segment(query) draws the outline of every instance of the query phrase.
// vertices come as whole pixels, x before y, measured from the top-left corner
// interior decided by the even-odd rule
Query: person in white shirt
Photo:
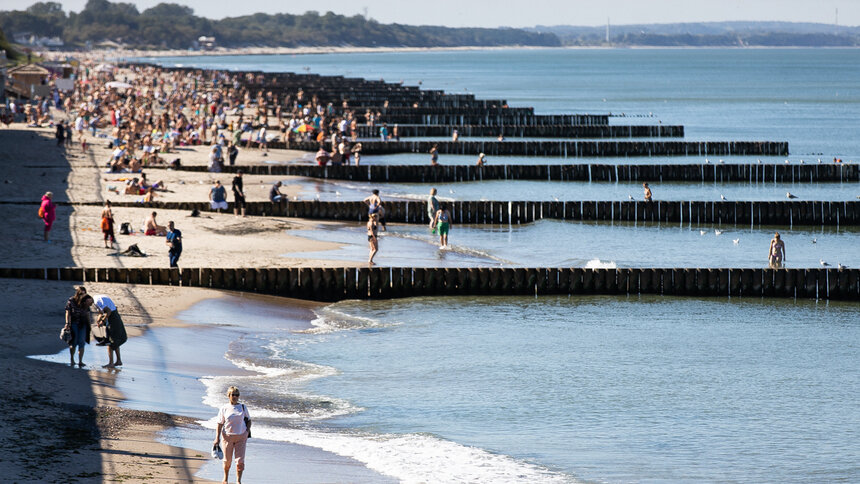
[[[107,324],[107,342],[109,362],[104,368],[112,368],[124,365],[123,364],[120,353],[120,346],[127,341],[127,334],[122,320],[115,304],[107,295],[92,295],[93,304],[99,314],[96,322],[99,327]],[[114,353],[116,357],[114,360]]]
[[[232,460],[235,455],[236,462],[237,483],[241,484],[243,474],[245,467],[245,454],[247,440],[250,436],[251,419],[245,405],[238,402],[240,393],[237,387],[231,385],[226,392],[230,402],[219,409],[217,420],[217,428],[214,444],[219,445],[222,438],[224,442],[223,455],[223,467],[224,473],[223,482],[227,483]]]

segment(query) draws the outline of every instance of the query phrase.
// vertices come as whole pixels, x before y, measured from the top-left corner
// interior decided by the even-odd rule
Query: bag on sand
[[[211,457],[214,459],[219,459],[219,460],[223,459],[223,452],[219,444],[215,443],[217,444],[214,444],[211,452]]]

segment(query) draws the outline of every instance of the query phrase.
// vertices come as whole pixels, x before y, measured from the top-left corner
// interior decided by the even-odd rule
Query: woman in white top
[[[243,472],[245,468],[245,453],[247,440],[250,435],[251,420],[245,405],[238,402],[240,394],[237,387],[232,386],[226,391],[230,403],[220,408],[218,414],[216,437],[214,443],[218,445],[223,437],[224,442],[223,455],[224,483],[228,482],[228,476],[233,456],[235,455],[237,475],[237,483],[241,484]]]

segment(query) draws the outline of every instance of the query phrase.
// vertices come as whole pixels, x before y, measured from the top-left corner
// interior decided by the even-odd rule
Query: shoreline
[[[263,47],[229,48],[220,47],[213,50],[203,50],[195,51],[175,49],[171,50],[122,49],[81,51],[69,50],[46,51],[42,53],[49,59],[71,57],[98,60],[122,60],[146,58],[185,57],[207,57],[230,56],[349,54],[437,52],[493,51],[512,50],[724,50],[797,50],[812,49],[835,50],[852,50],[860,47],[844,46],[648,46],[642,45],[572,46],[532,46],[511,45],[507,46],[467,46],[445,47],[345,47],[329,46],[307,47]]]

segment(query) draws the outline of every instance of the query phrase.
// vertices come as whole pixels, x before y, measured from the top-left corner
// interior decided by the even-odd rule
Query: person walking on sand
[[[237,218],[241,210],[242,217],[246,217],[245,210],[246,212],[246,201],[243,189],[243,177],[242,179],[243,171],[238,170],[232,181],[232,190],[234,197],[234,214]]]
[[[451,222],[451,216],[447,208],[447,204],[442,202],[439,209],[436,213],[434,219],[434,225],[440,237],[440,249],[445,249],[448,245],[448,234]]]
[[[781,239],[780,235],[777,231],[770,243],[769,252],[769,265],[774,268],[781,268],[786,258],[785,245]]]
[[[374,213],[369,216],[367,224],[367,234],[370,251],[368,263],[371,265],[375,264],[373,260],[378,251],[379,244],[378,237],[378,214]]]
[[[115,304],[107,295],[94,295],[84,297],[84,304],[88,307],[94,305],[99,315],[97,319],[97,326],[101,327],[106,324],[108,354],[109,360],[108,364],[103,366],[105,368],[112,368],[124,365],[123,364],[120,353],[120,346],[127,341],[127,336],[124,324]],[[114,360],[114,353],[116,357]]]
[[[436,212],[439,210],[439,202],[437,198],[436,199],[437,189],[435,188],[431,188],[427,203],[427,213],[429,221],[429,226],[431,230],[435,233],[435,221],[434,221]]]
[[[178,267],[178,261],[182,252],[182,235],[181,231],[175,228],[173,221],[168,221],[168,230],[166,234],[166,244],[169,248],[169,263],[171,268]]]
[[[91,339],[91,314],[89,310],[89,306],[84,304],[84,300],[87,296],[86,289],[82,286],[78,286],[74,295],[69,298],[65,306],[65,328],[69,330],[71,334],[71,338],[69,342],[70,360],[70,365],[75,366],[74,354],[77,347],[78,359],[77,367],[81,368],[86,366],[82,360],[85,349],[85,345],[89,343]]]
[[[113,248],[113,244],[117,242],[114,233],[114,220],[111,208],[111,202],[107,200],[101,214],[101,227],[104,237],[105,248]]]
[[[209,196],[211,209],[216,210],[218,214],[222,209],[226,210],[228,206],[226,199],[226,188],[221,184],[220,180],[216,180],[214,186],[210,189]]]
[[[239,402],[240,393],[238,387],[230,386],[227,391],[229,403],[220,408],[218,413],[216,433],[214,445],[219,446],[224,440],[223,457],[223,468],[224,472],[223,483],[227,483],[233,457],[236,461],[237,484],[241,484],[243,473],[245,469],[245,458],[247,441],[250,437],[252,423],[250,415],[245,405]]]
[[[50,243],[49,236],[52,226],[52,225],[56,218],[56,205],[52,202],[53,193],[49,191],[42,196],[42,200],[39,211],[39,216],[44,222],[44,241],[45,241]]]

